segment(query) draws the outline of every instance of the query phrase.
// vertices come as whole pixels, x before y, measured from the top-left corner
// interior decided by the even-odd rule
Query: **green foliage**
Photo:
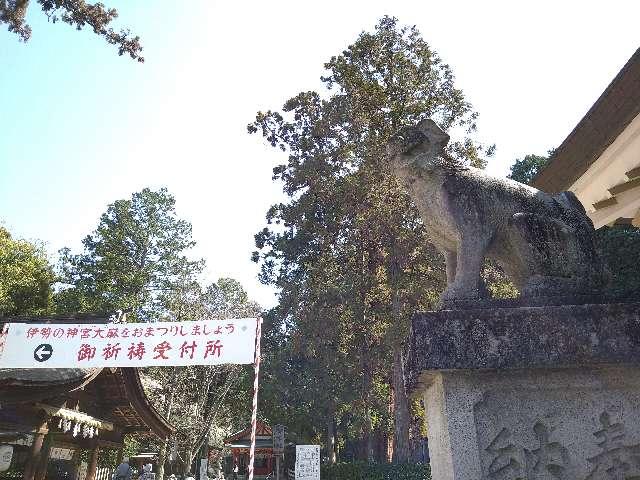
[[[62,22],[80,30],[88,26],[96,34],[104,38],[108,43],[117,46],[119,55],[126,54],[140,62],[144,62],[144,58],[139,54],[142,50],[138,36],[132,37],[127,30],[116,31],[108,25],[119,15],[115,9],[108,9],[101,3],[90,4],[83,0],[37,0],[37,4],[53,23]],[[30,38],[32,30],[24,20],[31,0],[0,0],[0,25],[6,24],[9,31],[17,34],[21,40],[26,42]]]
[[[431,480],[431,474],[429,465],[415,464],[380,464],[359,462],[361,463],[339,463],[332,465],[323,465],[321,468],[321,478],[328,480]]]
[[[142,451],[141,448],[140,442],[137,438],[130,435],[125,435],[124,440],[123,457],[130,457]]]
[[[423,39],[415,27],[400,26],[395,18],[383,17],[372,32],[363,32],[351,46],[325,64],[324,93],[302,91],[287,101],[280,112],[259,112],[247,131],[261,134],[270,145],[287,153],[287,162],[273,169],[274,179],[281,180],[288,201],[272,206],[267,215],[267,227],[256,235],[257,250],[252,258],[261,264],[261,281],[281,288],[280,303],[270,314],[265,325],[264,399],[274,412],[282,412],[278,419],[305,438],[323,437],[328,425],[336,419],[340,435],[373,440],[375,430],[388,432],[393,422],[390,416],[392,366],[396,372],[402,368],[400,355],[392,355],[402,344],[408,332],[410,316],[417,310],[430,308],[444,284],[443,257],[432,247],[417,211],[388,168],[385,153],[386,140],[400,128],[430,116],[444,127],[459,136],[450,143],[448,155],[459,161],[483,167],[488,150],[471,138],[477,115],[455,84],[452,71]],[[402,385],[397,384],[394,397],[396,421],[409,418]]]
[[[519,291],[511,281],[506,276],[502,268],[488,260],[485,263],[482,273],[483,279],[492,297],[501,299],[518,297]]]
[[[189,282],[202,268],[203,262],[190,260],[186,254],[195,244],[191,237],[191,224],[175,216],[175,198],[164,189],[155,191],[145,188],[140,192],[134,193],[130,199],[114,201],[101,217],[97,229],[83,240],[84,253],[74,254],[68,249],[61,250],[60,268],[62,280],[69,288],[63,288],[56,297],[59,312],[111,312],[119,309],[131,311],[130,319],[143,320],[158,319],[162,314],[169,295]]]
[[[426,419],[426,412],[422,401],[418,399],[414,399],[411,403],[410,408],[413,416],[420,430],[419,433],[421,437],[426,438],[428,437],[428,427]]]
[[[14,239],[6,229],[0,227],[0,315],[43,315],[51,312],[52,304],[52,285],[55,280],[55,276],[42,246],[23,240]]]
[[[640,259],[640,228],[629,225],[618,225],[611,227],[602,227],[596,231],[596,239],[597,245],[612,275],[609,292],[612,296],[637,300],[640,296],[640,268],[638,268],[638,259]]]
[[[510,173],[507,177],[521,183],[528,184],[547,163],[549,159],[549,157],[530,154],[521,159],[517,159],[510,169]]]

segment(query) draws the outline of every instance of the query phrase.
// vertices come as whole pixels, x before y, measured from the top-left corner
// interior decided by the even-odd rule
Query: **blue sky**
[[[229,275],[241,281],[255,299],[266,305],[274,304],[273,290],[256,282],[257,267],[249,261],[254,233],[263,227],[266,208],[280,198],[279,185],[271,182],[271,169],[282,157],[244,130],[258,109],[279,108],[286,99],[299,91],[318,88],[323,63],[354,40],[360,31],[372,28],[381,15],[394,14],[404,23],[416,24],[425,38],[453,68],[457,81],[480,114],[478,139],[498,146],[489,170],[503,175],[515,158],[530,153],[544,153],[562,141],[639,45],[637,32],[638,2],[534,2],[522,8],[522,2],[427,1],[361,2],[253,2],[104,0],[119,10],[118,26],[128,27],[141,37],[146,61],[143,65],[117,54],[114,48],[88,31],[78,32],[63,24],[50,24],[35,4],[28,14],[34,35],[26,45],[2,29],[0,38],[0,220],[17,237],[43,240],[52,254],[63,245],[78,249],[82,238],[94,228],[108,203],[146,187],[166,187],[176,196],[178,213],[192,222],[199,246],[194,254],[207,258],[207,280]]]

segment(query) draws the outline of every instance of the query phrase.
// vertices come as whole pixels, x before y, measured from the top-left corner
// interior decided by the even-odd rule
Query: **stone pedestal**
[[[407,370],[409,386],[414,395],[422,395],[426,405],[432,478],[439,480],[523,480],[552,479],[581,480],[640,480],[640,304],[613,304],[432,312],[417,315],[414,321]]]

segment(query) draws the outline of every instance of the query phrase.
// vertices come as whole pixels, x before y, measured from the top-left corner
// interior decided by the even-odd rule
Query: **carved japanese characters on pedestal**
[[[594,228],[583,207],[572,192],[551,195],[511,180],[493,177],[478,169],[462,165],[441,155],[450,137],[428,118],[416,126],[404,128],[389,140],[387,150],[392,169],[415,203],[433,242],[445,256],[448,286],[440,299],[446,301],[474,300],[488,296],[481,278],[481,270],[486,257],[500,265],[519,289],[523,298],[598,294],[606,282],[607,274],[597,254],[593,241]]]
[[[521,444],[521,439],[514,438],[508,428],[502,428],[483,450],[486,458],[482,480],[631,480],[639,478],[640,470],[640,445],[627,440],[624,423],[612,421],[610,414],[605,410],[599,417],[600,428],[593,435],[597,444],[598,453],[586,459],[574,455],[560,442],[552,439],[552,430],[542,421],[536,422],[532,429],[534,433],[535,443],[530,448]],[[578,476],[574,473],[576,467],[587,471],[586,476]]]

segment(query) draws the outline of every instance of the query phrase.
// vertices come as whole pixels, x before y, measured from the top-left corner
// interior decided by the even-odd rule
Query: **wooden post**
[[[232,449],[232,459],[233,457],[232,466],[232,473],[237,464],[239,469],[239,459],[237,453],[238,452],[234,449]]]
[[[45,436],[48,432],[46,421],[40,425],[40,426],[34,435],[34,439],[30,449],[29,456],[26,463],[23,475],[23,480],[34,480],[35,474],[40,461],[42,448]]]
[[[82,449],[77,447],[74,451],[71,461],[72,466],[70,474],[70,480],[77,480],[81,458]]]
[[[53,432],[48,432],[44,438],[43,443],[40,454],[40,457],[36,466],[34,478],[36,480],[44,480],[46,476],[48,464],[52,446],[53,446]]]
[[[123,452],[124,446],[122,446],[118,448],[117,455],[117,464],[119,465],[121,464],[124,457]]]
[[[97,443],[94,446],[91,451],[90,459],[85,480],[95,480],[96,476],[98,459],[99,451],[99,447]]]

